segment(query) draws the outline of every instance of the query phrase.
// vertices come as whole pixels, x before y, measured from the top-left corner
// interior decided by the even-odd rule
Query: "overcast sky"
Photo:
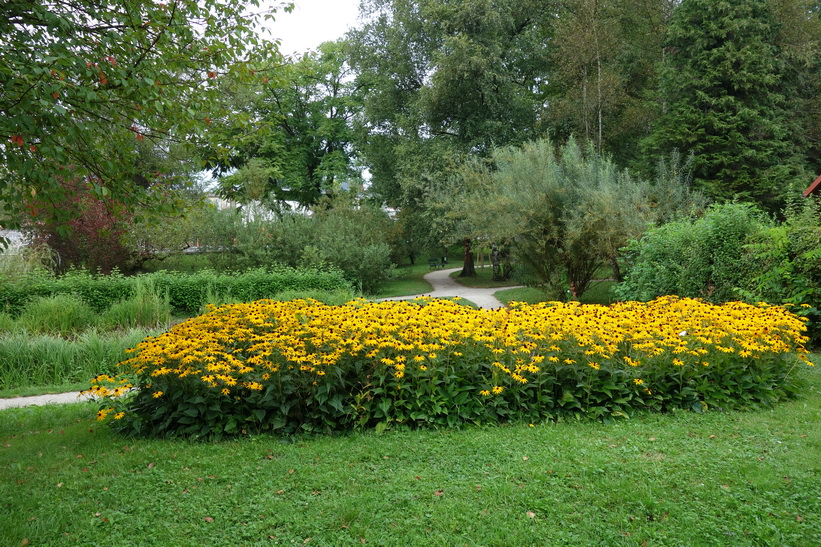
[[[280,11],[276,16],[276,21],[268,26],[272,32],[268,37],[272,39],[277,38],[281,39],[281,50],[283,54],[302,53],[309,49],[314,49],[322,42],[334,40],[342,36],[349,28],[357,25],[359,0],[293,0],[295,5],[293,12],[287,13]],[[275,5],[280,4],[280,0],[269,0],[268,4]]]

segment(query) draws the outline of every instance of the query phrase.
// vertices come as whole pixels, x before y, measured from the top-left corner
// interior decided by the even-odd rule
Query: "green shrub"
[[[278,293],[272,297],[272,300],[282,301],[303,300],[312,299],[330,306],[341,306],[349,302],[354,299],[353,291],[349,290],[325,291],[319,289],[314,291],[285,291]]]
[[[184,315],[196,314],[204,305],[209,289],[213,295],[228,295],[241,301],[249,301],[269,297],[286,290],[348,290],[352,287],[340,271],[328,268],[323,270],[282,267],[262,268],[238,273],[218,273],[212,270],[202,270],[192,274],[162,271],[137,276],[127,277],[117,273],[105,276],[81,271],[72,271],[62,276],[39,272],[0,284],[0,301],[5,305],[4,310],[13,315],[19,315],[24,307],[33,297],[63,294],[77,295],[97,313],[101,313],[117,303],[134,297],[139,283],[152,283],[158,294],[167,295],[173,313]]]
[[[92,308],[77,296],[68,294],[57,294],[52,296],[42,297],[36,297],[24,308],[18,320],[19,326],[32,333],[43,334],[55,334],[66,335],[72,333],[81,332],[96,324],[97,316]]]
[[[632,241],[626,249],[626,261],[627,273],[624,281],[614,289],[619,299],[645,301],[664,295],[676,295],[703,299],[713,302],[724,302],[739,298],[735,289],[746,286],[755,272],[751,263],[744,258],[747,239],[769,225],[766,220],[752,205],[734,203],[711,206],[702,218],[665,224],[644,234],[641,239]]]
[[[798,205],[789,208],[784,223],[760,231],[749,238],[745,250],[750,269],[755,272],[746,284],[739,289],[738,294],[750,302],[760,301],[791,304],[796,313],[809,319],[808,334],[814,346],[821,345],[821,276],[821,207],[818,202],[810,200],[802,206]]]

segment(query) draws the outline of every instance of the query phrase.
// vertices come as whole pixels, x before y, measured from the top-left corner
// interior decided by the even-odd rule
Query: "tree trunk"
[[[458,277],[475,277],[476,275],[472,245],[472,240],[468,238],[463,239],[464,253],[464,263],[463,268]]]
[[[616,258],[611,258],[611,263],[613,271],[613,276],[617,282],[624,282],[623,274],[621,272],[620,267]]]
[[[491,249],[492,280],[499,281],[503,279],[503,270],[502,265],[500,259],[500,255],[499,248],[497,244],[492,244]]]

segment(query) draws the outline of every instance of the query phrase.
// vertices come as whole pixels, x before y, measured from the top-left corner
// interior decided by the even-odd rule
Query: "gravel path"
[[[481,308],[492,309],[503,307],[503,305],[493,294],[502,288],[481,289],[465,287],[449,276],[460,268],[450,269],[436,270],[425,275],[424,279],[428,281],[433,288],[431,292],[419,295],[391,298],[385,300],[403,300],[412,299],[421,296],[428,296],[437,298],[452,297],[460,297],[471,301]],[[0,399],[0,410],[34,405],[61,404],[79,402],[89,400],[89,396],[80,396],[80,392],[72,392],[68,393],[55,394],[27,397]]]
[[[499,288],[470,288],[460,284],[456,279],[452,278],[450,274],[460,270],[460,268],[436,270],[425,275],[424,279],[432,285],[433,289],[430,293],[386,299],[384,300],[405,300],[412,299],[422,296],[429,296],[437,298],[454,297],[460,297],[474,302],[478,307],[488,309],[500,308],[504,306],[494,295],[495,292],[508,288],[516,288],[520,286]]]

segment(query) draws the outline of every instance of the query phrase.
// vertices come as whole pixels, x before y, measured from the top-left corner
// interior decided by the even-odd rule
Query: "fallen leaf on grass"
[[[523,461],[527,461],[529,458],[527,456],[523,456]]]
[[[799,515],[796,516],[796,521],[800,523],[801,522],[803,522],[803,518]]]
[[[204,520],[209,523],[214,521],[214,518],[212,517],[204,517]]]
[[[444,491],[442,490],[438,490],[433,493],[437,496],[442,496],[444,493]]]
[[[535,519],[536,515],[534,512],[530,511],[529,510],[526,514],[529,518],[534,519]]]
[[[148,470],[149,469],[152,469],[155,465],[156,464],[152,462],[147,465]]]

